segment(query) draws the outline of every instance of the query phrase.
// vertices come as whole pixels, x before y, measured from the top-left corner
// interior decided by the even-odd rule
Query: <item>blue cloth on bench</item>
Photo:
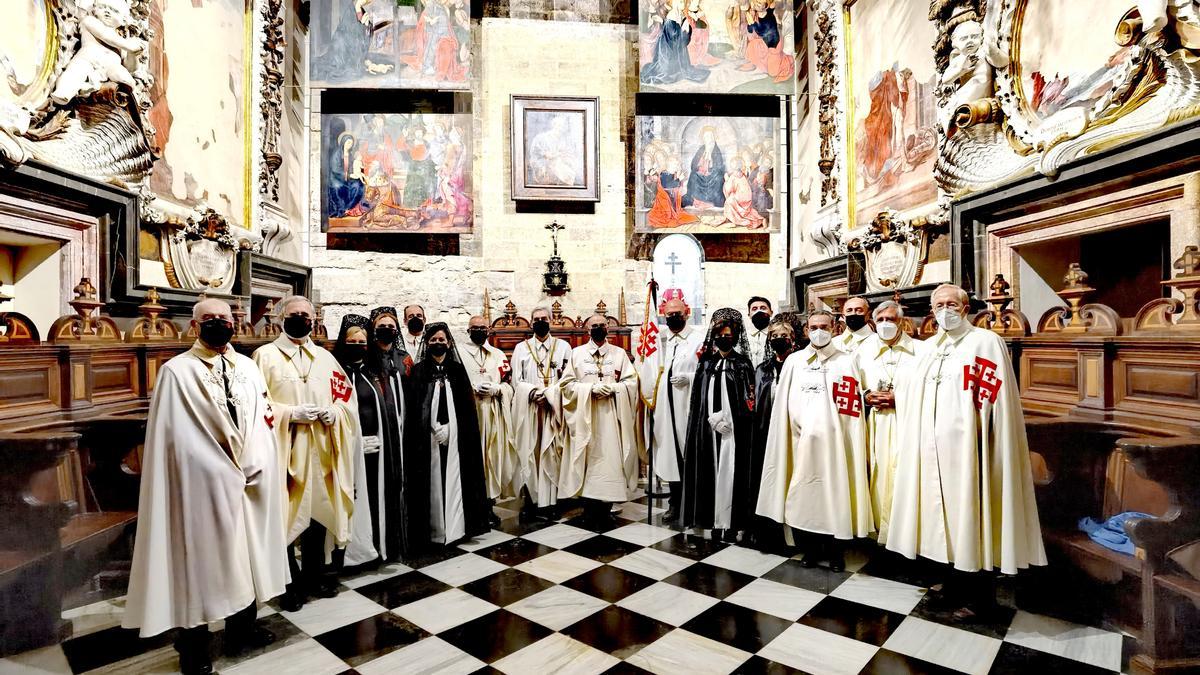
[[[1083,518],[1078,522],[1079,529],[1087,534],[1095,542],[1109,549],[1128,555],[1134,555],[1135,546],[1128,536],[1124,528],[1124,523],[1130,519],[1141,518],[1154,518],[1154,516],[1145,513],[1129,511],[1121,513],[1101,522],[1088,517]]]

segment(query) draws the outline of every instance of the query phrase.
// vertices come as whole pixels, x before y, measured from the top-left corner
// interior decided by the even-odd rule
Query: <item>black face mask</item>
[[[407,320],[407,326],[410,333],[415,335],[421,333],[425,324],[422,318],[415,316]]]
[[[540,337],[545,337],[550,331],[550,326],[548,321],[544,320],[533,320],[532,326],[534,334]]]
[[[230,341],[234,333],[233,325],[221,319],[209,319],[199,324],[199,337],[205,344],[214,349],[219,350],[224,348]]]
[[[714,338],[714,343],[717,348],[723,352],[731,352],[734,346],[735,341],[733,336],[722,336]]]
[[[396,327],[390,326],[381,326],[375,329],[375,340],[380,343],[385,344],[392,344],[396,341],[398,334]]]
[[[601,324],[597,326],[593,326],[589,331],[589,334],[593,342],[600,344],[604,342],[608,334],[607,328]]]
[[[674,332],[677,332],[681,330],[686,326],[687,320],[684,316],[676,314],[667,315],[666,322],[669,329]]]
[[[311,318],[305,316],[295,315],[285,317],[283,324],[283,329],[288,336],[296,339],[300,339],[307,336],[311,333],[313,324]]]
[[[367,353],[367,345],[363,344],[344,344],[344,353],[349,361],[352,363],[356,363],[364,360]]]
[[[770,341],[771,349],[777,354],[786,354],[791,348],[793,343],[791,339],[787,338],[775,338]]]
[[[770,318],[766,312],[761,310],[754,313],[751,317],[751,322],[754,327],[759,330],[765,329],[769,323]]]
[[[857,331],[863,328],[866,324],[866,317],[863,315],[846,315],[844,318],[845,324],[848,329],[852,331]]]
[[[470,339],[475,345],[482,346],[488,337],[488,330],[484,329],[477,329],[475,330],[469,330],[468,332]]]
[[[446,355],[449,351],[449,347],[447,344],[439,343],[428,344],[427,350],[429,354],[435,357],[441,357]]]
[[[810,341],[807,337],[801,336],[796,337],[795,345],[797,350],[803,350],[808,346]]]

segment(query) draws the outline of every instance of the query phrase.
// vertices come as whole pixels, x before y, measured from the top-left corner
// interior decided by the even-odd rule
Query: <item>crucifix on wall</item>
[[[557,233],[566,228],[555,221],[544,228],[551,231],[553,250],[551,258],[546,262],[546,271],[543,276],[544,278],[543,291],[550,295],[562,295],[569,291],[568,276],[565,269],[565,263],[558,254],[557,241]]]

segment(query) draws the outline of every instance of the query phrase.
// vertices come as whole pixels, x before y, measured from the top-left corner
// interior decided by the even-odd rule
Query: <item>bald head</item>
[[[662,307],[662,313],[664,316],[668,316],[674,313],[679,313],[686,317],[690,314],[690,311],[685,303],[680,299],[672,299],[665,302]]]
[[[212,298],[207,298],[196,303],[193,308],[192,315],[192,320],[196,323],[200,323],[207,320],[215,318],[221,318],[226,320],[227,322],[232,323],[233,319],[230,305],[223,300]]]
[[[600,314],[594,314],[589,317],[585,323],[585,327],[589,329],[589,330],[595,326],[607,326],[607,320],[605,316]]]
[[[866,299],[859,297],[854,297],[847,300],[842,309],[843,316],[859,315],[864,316],[868,315],[870,307]]]
[[[965,315],[969,307],[969,296],[963,288],[953,284],[941,284],[933,292],[930,299],[932,308],[934,312],[944,309],[951,309]]]
[[[486,329],[488,326],[487,321],[481,316],[477,315],[471,317],[468,325],[468,329],[473,329],[482,328]]]

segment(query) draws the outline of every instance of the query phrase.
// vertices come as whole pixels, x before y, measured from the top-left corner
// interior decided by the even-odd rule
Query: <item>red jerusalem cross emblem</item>
[[[832,394],[833,400],[840,414],[852,417],[860,417],[862,406],[859,394],[858,383],[855,378],[848,376],[843,376],[842,381],[834,383]]]
[[[351,392],[351,387],[347,379],[342,373],[335,371],[332,376],[330,382],[332,398],[336,401],[340,400],[347,403],[350,400]]]
[[[976,408],[981,409],[985,400],[995,404],[997,400],[1003,381],[997,377],[996,370],[997,364],[987,359],[977,356],[974,364],[964,365],[964,376],[963,383],[964,391],[970,390],[974,392],[973,401]]]

